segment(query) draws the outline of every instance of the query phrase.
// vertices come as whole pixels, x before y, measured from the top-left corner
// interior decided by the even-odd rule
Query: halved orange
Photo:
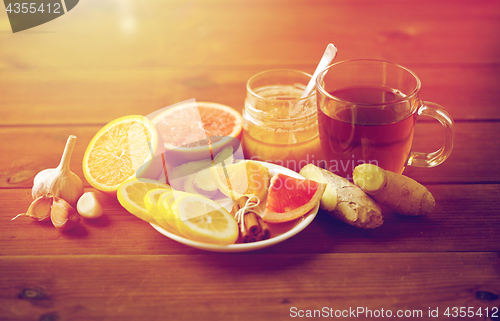
[[[239,112],[228,106],[216,103],[208,102],[203,102],[187,101],[165,109],[157,114],[152,120],[157,129],[160,136],[163,141],[166,152],[167,158],[178,158],[179,162],[205,159],[209,159],[229,144],[233,145],[238,144],[241,137],[243,119]],[[235,151],[240,146],[233,146]]]
[[[277,174],[271,178],[271,185],[268,192],[266,207],[262,217],[264,221],[272,223],[277,223],[290,221],[298,218],[306,214],[318,204],[326,188],[327,183],[319,183],[312,180],[293,177],[283,174]]]
[[[83,157],[83,172],[90,185],[103,192],[115,194],[121,183],[133,177],[158,178],[162,168],[161,158],[153,156],[162,152],[162,143],[158,136],[156,129],[153,123],[145,117],[137,115],[130,115],[113,120],[98,131],[89,144]]]
[[[268,168],[258,162],[249,160],[245,160],[237,163],[224,166],[212,166],[210,169],[212,178],[219,189],[223,194],[235,201],[243,196],[257,196],[262,202],[266,195],[269,184],[269,172]]]

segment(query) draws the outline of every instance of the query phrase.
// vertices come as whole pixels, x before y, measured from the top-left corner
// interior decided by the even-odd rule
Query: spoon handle
[[[330,43],[327,47],[315,71],[301,97],[302,98],[307,97],[311,92],[314,89],[315,85],[316,79],[319,73],[324,69],[332,62],[335,57],[337,53],[337,49],[334,45]]]

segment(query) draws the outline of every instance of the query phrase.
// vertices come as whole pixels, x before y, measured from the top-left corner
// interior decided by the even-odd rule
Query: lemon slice
[[[170,193],[172,191],[171,190],[163,188],[158,188],[150,190],[145,194],[144,199],[144,203],[146,210],[150,213],[154,213],[158,212],[158,201],[161,195],[166,193]]]
[[[157,203],[157,211],[155,215],[155,219],[160,226],[176,234],[180,234],[178,227],[179,217],[176,205],[176,199],[184,195],[191,195],[191,194],[184,192],[172,190],[171,191],[162,193],[159,197]]]
[[[226,245],[235,243],[239,235],[238,224],[232,215],[224,208],[215,202],[203,196],[192,194],[184,194],[177,198],[172,203],[172,210],[178,217],[177,226],[180,233],[187,238],[196,241],[207,243]]]
[[[117,197],[120,204],[130,213],[150,223],[155,223],[155,220],[153,216],[146,207],[144,200],[145,195],[150,191],[156,189],[164,189],[165,191],[172,190],[168,184],[161,183],[155,180],[149,179],[142,179],[132,178],[120,184],[117,190]]]
[[[159,188],[148,191],[144,197],[144,204],[146,209],[148,213],[158,225],[166,229],[171,230],[172,227],[168,224],[168,221],[166,221],[164,213],[160,211],[158,204],[159,200],[163,197],[172,193],[172,189]]]

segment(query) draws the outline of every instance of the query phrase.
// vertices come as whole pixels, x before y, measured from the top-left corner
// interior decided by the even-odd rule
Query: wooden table
[[[2,6],[0,16],[0,320],[282,320],[321,312],[322,317],[350,316],[365,320],[379,320],[388,315],[406,314],[408,320],[451,320],[465,313],[465,320],[498,320],[490,315],[500,306],[500,134],[500,4],[497,0],[471,1],[381,1],[197,0],[193,1],[85,0],[59,19],[13,34]],[[257,72],[274,68],[292,68],[312,72],[329,41],[339,48],[337,59],[372,58],[392,61],[413,69],[423,81],[422,98],[445,105],[457,124],[454,152],[443,165],[430,169],[408,168],[404,173],[427,186],[438,202],[433,212],[421,217],[405,217],[388,211],[383,226],[374,230],[361,230],[337,221],[321,212],[303,232],[280,244],[251,253],[218,254],[190,248],[167,238],[123,209],[115,199],[104,198],[105,215],[97,221],[85,221],[73,231],[62,234],[51,225],[21,218],[11,222],[12,217],[25,211],[30,203],[33,178],[38,171],[57,165],[67,138],[71,133],[78,137],[70,168],[83,179],[81,163],[86,146],[98,130],[110,120],[129,114],[147,114],[171,104],[189,99],[223,103],[242,111],[246,80]],[[414,149],[430,151],[440,144],[441,127],[434,121],[420,121],[417,126]],[[85,190],[93,189],[85,181]]]

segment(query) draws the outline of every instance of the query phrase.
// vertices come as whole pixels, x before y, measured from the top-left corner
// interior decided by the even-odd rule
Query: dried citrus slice
[[[239,139],[241,136],[243,119],[239,112],[228,106],[216,103],[191,101],[178,104],[168,108],[156,115],[152,120],[157,129],[159,134],[164,142],[164,146],[167,151],[167,158],[178,158],[180,162],[204,159],[210,159],[227,145],[234,145],[236,151],[239,146]]]
[[[207,243],[226,245],[235,243],[238,238],[239,234],[238,224],[232,215],[224,208],[215,202],[203,196],[192,194],[185,194],[175,200],[174,210],[177,211],[179,220],[177,225],[180,233],[187,238],[195,241]]]
[[[219,189],[223,194],[232,199],[236,200],[243,196],[257,196],[261,201],[265,198],[269,184],[269,172],[268,168],[256,161],[247,160],[225,166],[214,166],[210,167],[212,178]]]
[[[284,174],[277,174],[271,178],[271,185],[268,192],[266,207],[262,217],[264,221],[272,223],[277,223],[290,221],[298,218],[306,214],[318,204],[326,187],[326,183],[319,183],[312,180],[292,177]]]
[[[148,211],[144,202],[144,197],[149,191],[157,189],[163,189],[166,191],[170,190],[170,186],[151,179],[141,179],[133,178],[122,183],[117,190],[117,197],[120,204],[130,213],[150,223],[156,223],[152,213]]]
[[[83,172],[88,182],[95,188],[103,192],[116,193],[119,185],[133,176],[154,178],[158,177],[162,167],[161,158],[152,156],[162,152],[163,144],[159,138],[155,127],[152,122],[143,116],[131,115],[113,120],[98,131],[89,144],[83,157]]]

